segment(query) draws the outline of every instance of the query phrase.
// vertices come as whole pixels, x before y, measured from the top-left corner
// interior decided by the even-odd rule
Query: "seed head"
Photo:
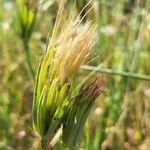
[[[53,72],[55,75],[60,77],[61,81],[65,81],[66,79],[71,77],[76,73],[78,68],[86,62],[90,53],[95,42],[95,26],[92,25],[91,22],[89,22],[83,25],[80,25],[80,20],[81,19],[72,17],[73,18],[70,18],[64,26],[61,33],[60,34],[57,38],[56,41],[56,48],[55,46],[56,51],[54,55],[53,64],[54,62],[53,68]]]

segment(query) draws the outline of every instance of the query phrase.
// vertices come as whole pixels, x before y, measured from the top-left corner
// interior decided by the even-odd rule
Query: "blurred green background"
[[[100,72],[106,69],[111,69],[117,74],[112,76],[108,71],[99,74],[106,80],[105,91],[98,99],[88,119],[82,138],[78,143],[78,149],[89,150],[125,150],[149,150],[150,144],[150,0],[92,0],[88,6],[81,14],[82,17],[92,7],[91,11],[87,14],[83,21],[92,20],[97,26],[97,41],[92,54],[91,60],[88,65],[96,66],[101,65]],[[32,130],[32,103],[34,84],[34,78],[42,55],[45,49],[48,35],[51,35],[60,1],[58,0],[24,0],[23,7],[18,0],[0,0],[0,150],[23,150],[27,149],[35,150],[40,149],[38,135]],[[66,0],[64,16],[64,21],[73,10],[74,4],[74,0]],[[76,8],[79,13],[90,0],[76,0]],[[133,73],[140,74],[140,80],[129,75]],[[128,76],[118,75],[128,71]],[[143,80],[146,74],[147,80]],[[66,148],[60,147],[60,150]]]

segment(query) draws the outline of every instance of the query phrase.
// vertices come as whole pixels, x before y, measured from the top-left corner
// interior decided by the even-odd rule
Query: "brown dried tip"
[[[102,93],[107,91],[105,91],[106,80],[104,79],[102,78],[104,77],[98,77],[94,80],[95,81],[90,84],[86,86],[85,84],[84,86],[77,97],[86,97],[85,99],[87,98],[91,100],[95,99],[94,100]]]
[[[87,87],[87,88],[89,95],[93,96],[91,97],[96,97],[103,92],[104,92],[104,88],[105,84],[106,84],[104,79],[102,78],[104,77],[97,77],[93,83]]]

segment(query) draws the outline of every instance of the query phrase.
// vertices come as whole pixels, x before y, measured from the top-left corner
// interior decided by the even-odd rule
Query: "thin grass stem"
[[[120,76],[133,78],[136,79],[150,81],[150,76],[148,75],[141,74],[129,72],[120,71],[122,72],[117,71],[107,68],[103,69],[103,68],[92,66],[84,65],[80,67],[81,69],[90,71],[94,71],[98,73],[102,73],[110,75],[116,75]]]
[[[26,42],[23,42],[24,50],[24,54],[26,65],[27,63],[28,72],[33,81],[34,81],[35,73],[32,67],[30,54],[28,42],[24,41]]]

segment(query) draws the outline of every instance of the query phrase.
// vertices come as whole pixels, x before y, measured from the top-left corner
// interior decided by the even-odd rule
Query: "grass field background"
[[[82,17],[92,7],[90,11],[84,18],[83,23],[90,19],[97,27],[97,40],[89,63],[81,68],[81,70],[91,71],[98,66],[97,70],[97,74],[105,80],[106,84],[104,88],[105,91],[97,100],[90,114],[83,134],[77,145],[78,149],[93,150],[106,150],[110,149],[115,150],[149,150],[150,144],[150,0],[92,0],[88,6],[81,14]],[[38,7],[34,23],[32,33],[26,45],[24,35],[19,26],[16,2],[15,0],[0,0],[0,150],[6,149],[23,150],[28,149],[34,150],[39,149],[39,136],[33,131],[32,124],[32,104],[34,84],[33,78],[37,70],[40,59],[46,47],[47,37],[51,35],[59,6],[59,0],[39,0],[26,1],[28,8],[34,10]],[[66,0],[64,16],[64,23],[66,19],[71,13],[74,7],[74,0]],[[89,1],[87,0],[76,0],[76,10],[79,13]],[[62,145],[59,149],[66,149]]]

